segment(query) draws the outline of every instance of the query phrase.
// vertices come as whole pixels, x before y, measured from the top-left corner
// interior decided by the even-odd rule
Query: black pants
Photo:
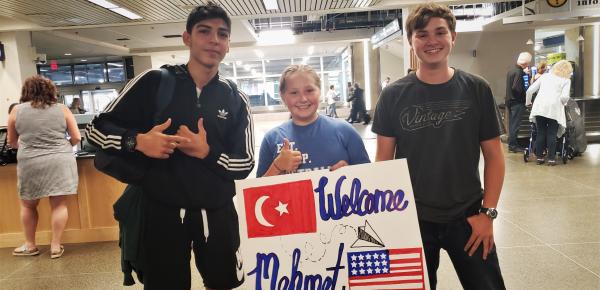
[[[508,144],[509,148],[514,149],[520,147],[517,141],[518,133],[521,121],[521,118],[526,109],[525,105],[522,103],[516,103],[509,106],[509,133]]]
[[[437,270],[439,265],[440,255],[440,250],[445,248],[458,275],[458,277],[464,289],[484,289],[488,290],[499,289],[505,289],[503,279],[501,274],[495,245],[489,252],[486,260],[482,259],[483,249],[482,243],[470,258],[464,248],[472,232],[470,225],[464,217],[463,219],[448,223],[436,223],[424,221],[419,221],[420,228],[428,271],[430,286],[432,290],[436,290],[437,278]]]
[[[146,262],[144,276],[144,289],[191,289],[191,271],[190,267],[191,251],[194,250],[195,262],[196,266],[202,276],[205,287],[216,289],[229,289],[234,288],[242,284],[244,275],[239,247],[240,243],[238,217],[232,202],[221,208],[214,210],[206,210],[204,218],[202,211],[186,210],[182,223],[181,209],[167,206],[161,203],[148,199],[146,209],[146,223],[143,241]]]
[[[547,154],[548,160],[555,160],[556,154],[556,148],[557,134],[559,125],[556,120],[547,118],[542,116],[536,116],[536,126],[537,130],[536,143],[536,154],[538,158],[542,158],[541,155],[547,147]]]

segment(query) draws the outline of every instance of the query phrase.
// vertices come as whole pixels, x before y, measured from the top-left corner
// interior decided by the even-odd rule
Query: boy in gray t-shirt
[[[377,136],[376,162],[396,158],[407,158],[417,209],[431,289],[436,289],[440,249],[445,249],[452,261],[464,289],[505,289],[494,244],[493,231],[493,221],[497,215],[496,209],[504,177],[504,160],[499,137],[502,128],[498,118],[497,108],[490,89],[483,79],[448,66],[448,58],[456,38],[456,21],[448,7],[430,3],[417,6],[408,17],[406,25],[408,40],[419,61],[419,68],[413,73],[387,86],[382,93],[376,109],[372,130]],[[485,159],[484,189],[482,189],[478,168],[480,149]]]

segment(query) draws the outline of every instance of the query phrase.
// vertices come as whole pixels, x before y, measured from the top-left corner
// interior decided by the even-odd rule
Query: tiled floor
[[[600,289],[600,144],[591,144],[584,155],[576,158],[567,164],[553,167],[543,166],[523,162],[521,154],[506,154],[506,177],[499,207],[500,214],[495,223],[495,236],[503,275],[508,289]],[[56,260],[49,260],[49,247],[42,246],[43,253],[36,257],[13,257],[9,248],[0,249],[0,289],[142,289],[139,284],[133,287],[123,287],[119,261],[120,252],[116,242],[83,244],[67,244],[64,257]],[[438,273],[439,277],[438,289],[462,289],[449,260],[444,254]],[[255,127],[257,148],[265,132],[286,118],[286,113],[256,116]],[[363,137],[368,151],[373,159],[375,151],[375,140],[368,126],[354,125]],[[200,277],[196,272],[193,276],[193,289],[203,289]]]

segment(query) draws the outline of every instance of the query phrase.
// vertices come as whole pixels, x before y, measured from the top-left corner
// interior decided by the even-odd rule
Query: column
[[[26,78],[37,74],[36,66],[34,61],[35,53],[31,45],[31,40],[29,32],[22,31],[20,32],[6,32],[0,33],[0,41],[4,46],[5,53],[6,57],[4,61],[0,61],[0,88],[2,88],[0,95],[0,126],[6,126],[8,115],[8,108],[11,103],[16,103],[20,98],[21,88],[23,83]]]
[[[354,42],[351,44],[352,52],[352,70],[354,82],[358,82],[365,92],[365,101],[366,109],[370,111],[375,108],[381,90],[380,86],[381,80],[379,58],[379,49],[372,49],[372,45],[368,40],[364,40],[361,42]]]
[[[152,69],[152,58],[149,56],[133,56],[132,59],[133,59],[134,75],[136,76],[145,71],[145,70]]]

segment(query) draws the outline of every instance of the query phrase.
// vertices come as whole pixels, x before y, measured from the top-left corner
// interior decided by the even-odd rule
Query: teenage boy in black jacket
[[[106,110],[91,122],[86,131],[88,139],[104,150],[128,154],[145,155],[150,161],[145,176],[139,185],[145,194],[144,213],[145,220],[142,249],[145,261],[143,280],[146,289],[191,289],[190,248],[194,251],[198,270],[207,289],[232,289],[242,284],[244,275],[239,247],[240,242],[237,215],[232,200],[235,193],[234,180],[246,178],[254,166],[254,141],[252,121],[247,96],[218,75],[218,66],[229,50],[231,22],[225,10],[210,3],[193,9],[188,18],[183,40],[190,51],[189,62],[185,65],[167,67],[176,79],[175,88],[170,102],[161,113],[161,125],[153,124],[156,107],[156,94],[161,78],[160,70],[149,70],[139,75],[126,85],[116,100],[107,106]]]
[[[437,278],[436,273],[439,263],[441,249],[446,250],[452,262],[464,289],[505,289],[494,242],[493,224],[504,176],[504,159],[500,142],[501,126],[496,105],[491,90],[486,82],[479,77],[448,66],[448,59],[456,39],[456,19],[448,7],[429,3],[416,6],[406,19],[407,37],[419,63],[417,71],[389,85],[383,91],[376,108],[372,130],[377,136],[376,160],[380,161],[406,157],[413,189],[431,289],[436,289]],[[484,185],[482,189],[478,167],[481,152],[484,158]]]

